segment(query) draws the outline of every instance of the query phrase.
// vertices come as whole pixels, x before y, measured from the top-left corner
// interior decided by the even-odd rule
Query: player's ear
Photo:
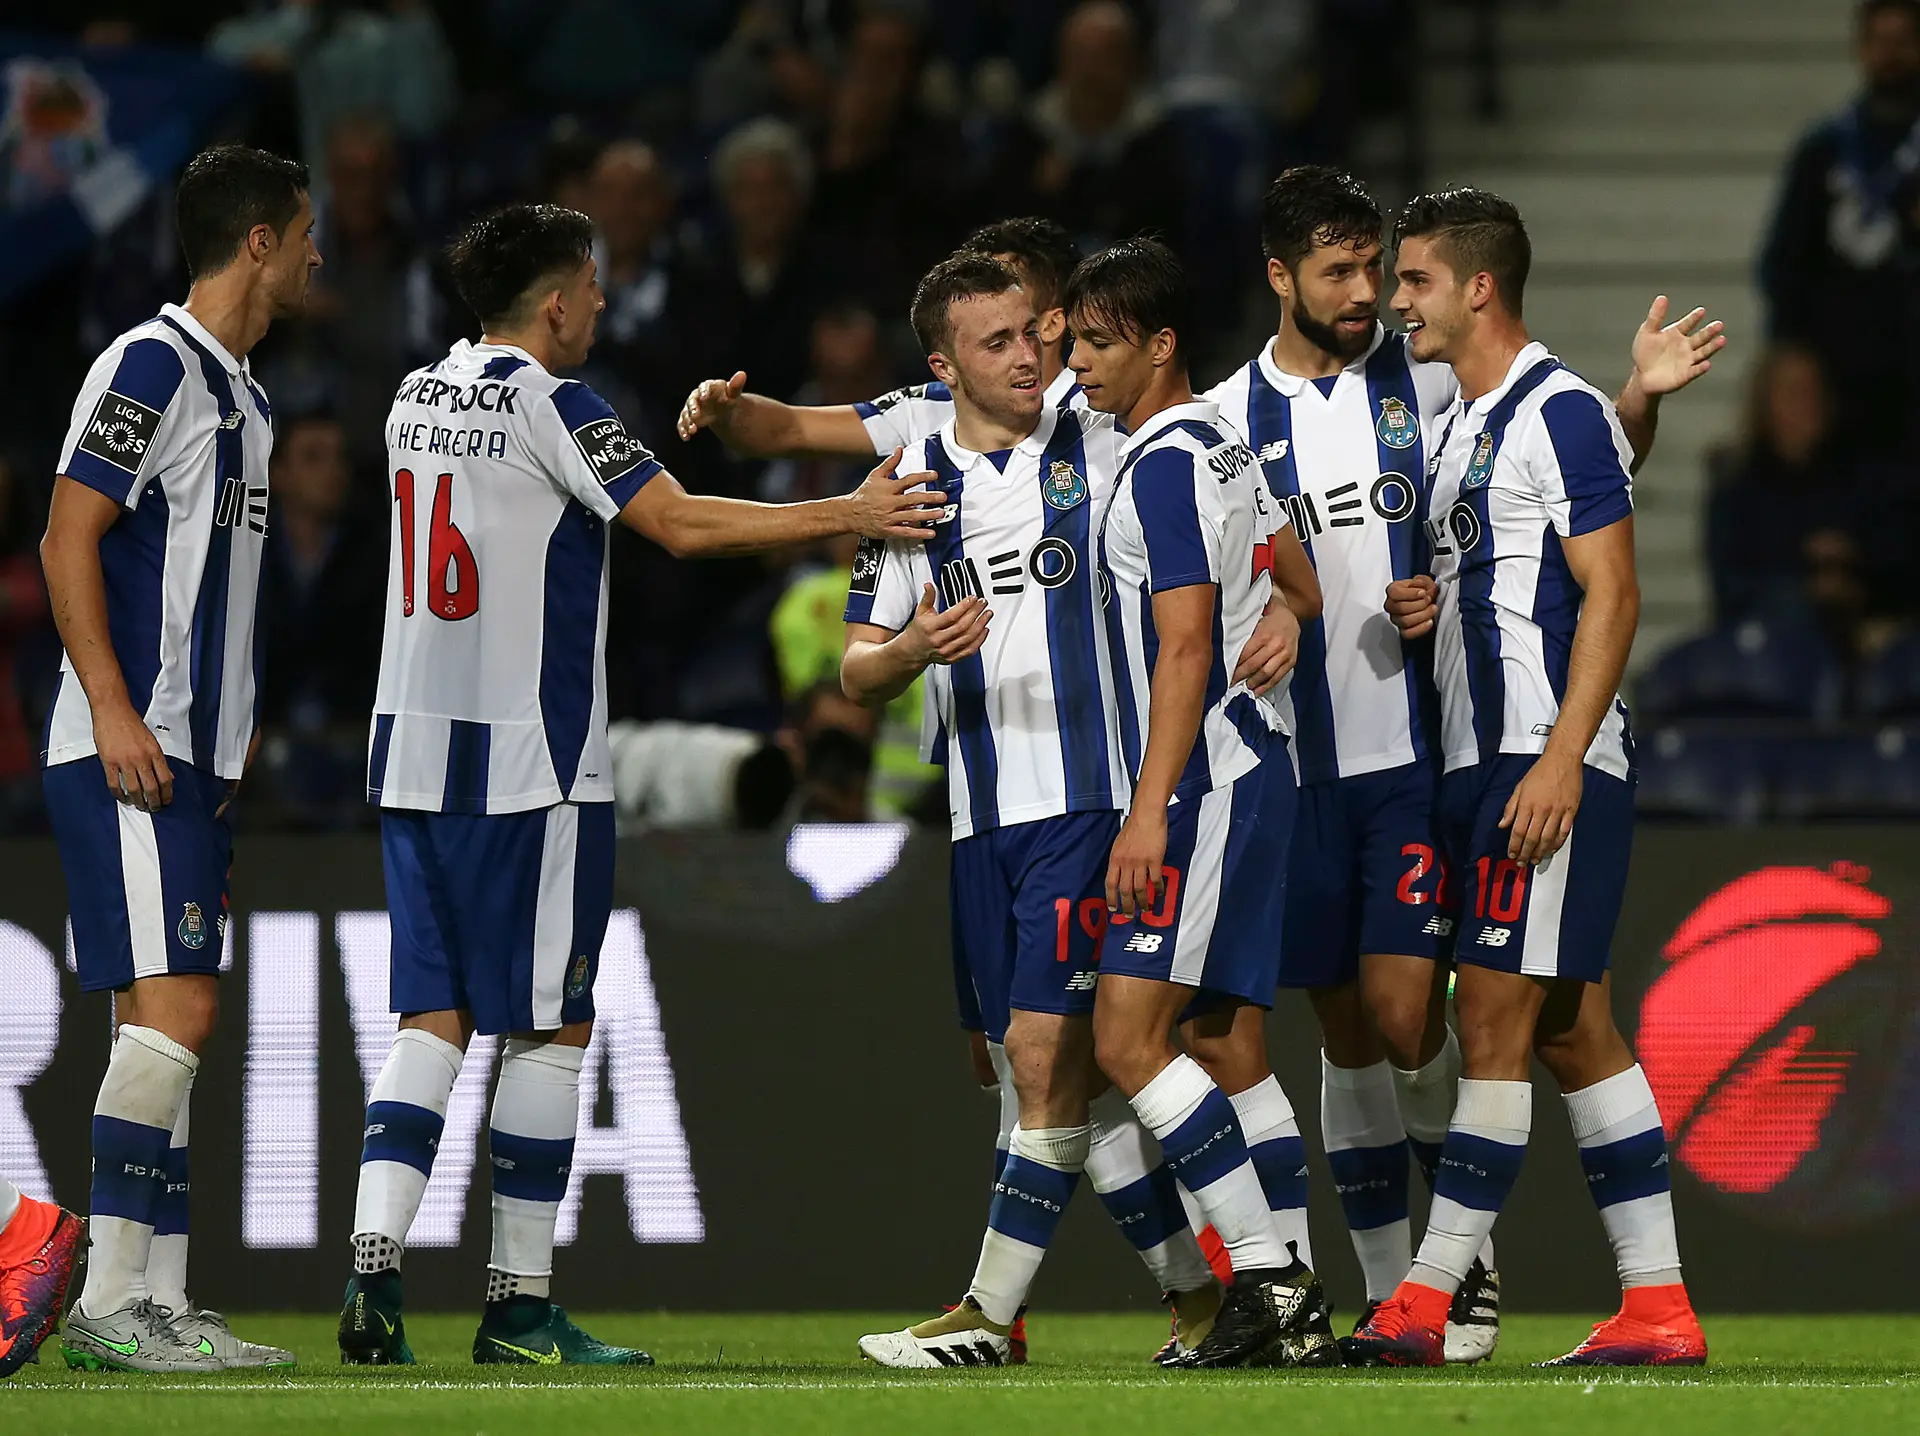
[[[942,353],[935,351],[927,356],[928,366],[935,378],[952,388],[955,381],[955,372],[948,358]]]
[[[1066,316],[1063,309],[1056,307],[1044,311],[1038,318],[1038,333],[1041,343],[1048,345],[1058,343],[1064,336],[1067,326]]]
[[[1155,367],[1162,367],[1173,362],[1178,346],[1177,334],[1171,329],[1162,329],[1153,335],[1148,349],[1151,361]]]
[[[1267,275],[1269,286],[1278,298],[1285,302],[1292,298],[1292,276],[1284,264],[1278,258],[1270,258],[1267,262]]]

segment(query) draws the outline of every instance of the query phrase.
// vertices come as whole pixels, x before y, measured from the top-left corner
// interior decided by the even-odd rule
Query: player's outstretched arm
[[[1657,430],[1659,405],[1663,397],[1687,386],[1711,370],[1712,358],[1728,343],[1721,320],[1706,321],[1707,310],[1698,307],[1672,323],[1666,322],[1671,303],[1666,295],[1657,295],[1632,342],[1633,371],[1614,404],[1634,454],[1633,471],[1637,472],[1651,451]]]
[[[1154,909],[1159,902],[1167,837],[1167,808],[1194,749],[1206,706],[1206,686],[1214,659],[1213,628],[1218,587],[1211,584],[1195,584],[1154,593],[1151,612],[1159,643],[1150,682],[1148,742],[1136,781],[1131,809],[1112,850],[1106,884],[1109,910],[1127,917]]]
[[[701,429],[710,428],[731,451],[758,458],[789,457],[812,454],[864,457],[874,453],[874,443],[854,406],[795,406],[746,391],[747,375],[741,370],[728,379],[705,380],[691,391],[678,416],[675,428],[682,441],[690,441]]]
[[[902,451],[895,449],[851,494],[783,506],[688,493],[670,474],[659,472],[621,509],[620,520],[680,558],[746,554],[848,533],[879,540],[924,543],[943,511],[944,493],[917,488],[935,478],[930,472],[895,476]]]
[[[1499,825],[1510,832],[1509,857],[1535,863],[1558,851],[1570,833],[1582,793],[1584,757],[1616,696],[1638,624],[1640,597],[1635,566],[1633,519],[1630,515],[1600,529],[1561,539],[1567,566],[1585,594],[1570,651],[1565,695],[1543,754],[1515,788]]]
[[[61,474],[56,478],[47,528],[40,550],[56,627],[92,713],[95,743],[107,785],[119,799],[151,812],[172,802],[174,777],[157,740],[133,706],[110,635],[104,577],[99,554],[99,542],[122,514],[121,505],[112,498]]]
[[[881,706],[905,692],[925,669],[933,664],[951,665],[977,653],[987,638],[992,613],[982,598],[971,595],[942,611],[937,609],[934,585],[927,583],[910,624],[898,632],[871,623],[848,623],[841,672],[843,691],[855,701],[868,706]]]

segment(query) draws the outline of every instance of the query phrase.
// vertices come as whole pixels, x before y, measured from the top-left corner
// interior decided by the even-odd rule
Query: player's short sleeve
[[[1631,515],[1631,451],[1611,405],[1586,390],[1569,390],[1549,396],[1540,409],[1544,441],[1539,447],[1539,476],[1552,524],[1561,537],[1578,536],[1604,528]]]
[[[870,624],[896,631],[904,629],[912,621],[920,596],[913,576],[912,553],[905,545],[867,537],[862,539],[853,558],[844,622]]]
[[[564,434],[550,457],[558,483],[602,519],[613,519],[650,479],[662,472],[662,467],[639,440],[628,434],[619,416],[594,390],[577,381],[564,381],[553,392],[550,400]]]
[[[896,448],[904,448],[937,432],[954,413],[950,391],[944,383],[933,381],[895,390],[870,401],[857,402],[854,407],[866,430],[876,454],[885,454]]]
[[[1150,592],[1219,582],[1225,513],[1221,485],[1212,473],[1200,471],[1192,451],[1170,446],[1151,450],[1136,463],[1132,476],[1133,500],[1146,541]]]
[[[94,365],[75,403],[57,471],[130,508],[138,505],[141,480],[153,470],[162,425],[181,390],[185,369],[179,353],[162,339],[138,338],[117,351],[109,350]]]

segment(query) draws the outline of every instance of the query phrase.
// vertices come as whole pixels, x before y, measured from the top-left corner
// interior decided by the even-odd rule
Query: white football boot
[[[991,1323],[970,1296],[947,1313],[898,1332],[863,1335],[858,1344],[864,1357],[884,1366],[905,1369],[930,1369],[970,1366],[1002,1366],[1008,1364],[1010,1327]]]

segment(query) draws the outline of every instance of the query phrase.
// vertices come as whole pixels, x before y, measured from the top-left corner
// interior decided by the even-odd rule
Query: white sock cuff
[[[1143,1125],[1157,1136],[1172,1132],[1195,1111],[1215,1087],[1210,1077],[1190,1056],[1183,1053],[1178,1055],[1137,1093],[1131,1103]]]
[[[1651,1088],[1642,1068],[1637,1063],[1628,1069],[1587,1087],[1563,1095],[1576,1141],[1584,1143],[1603,1136],[1613,1138],[1660,1124],[1660,1118]]]
[[[1137,1124],[1138,1119],[1131,1106],[1117,1088],[1110,1087],[1090,1103],[1089,1120],[1093,1142],[1098,1143],[1130,1124]]]
[[[1083,1125],[1075,1127],[1028,1130],[1017,1125],[1010,1136],[1009,1153],[1064,1172],[1077,1172],[1084,1168],[1091,1141],[1091,1125]]]
[[[1394,1068],[1385,1058],[1368,1066],[1357,1068],[1343,1068],[1332,1063],[1323,1050],[1321,1066],[1323,1087],[1339,1090],[1357,1092],[1382,1092],[1390,1096],[1394,1091]]]
[[[1455,1032],[1448,1026],[1440,1052],[1425,1065],[1415,1070],[1392,1068],[1394,1079],[1406,1090],[1416,1093],[1451,1083],[1458,1078],[1462,1065],[1461,1052]]]
[[[1498,1140],[1506,1133],[1526,1133],[1530,1132],[1533,1089],[1529,1081],[1501,1081],[1462,1079],[1459,1083],[1452,1127],[1456,1129]]]
[[[997,1078],[997,1084],[1003,1089],[1010,1089],[1014,1086],[1011,1060],[1007,1054],[1004,1044],[988,1040],[986,1044],[990,1061]]]
[[[509,1038],[503,1046],[501,1069],[504,1076],[511,1063],[515,1076],[522,1080],[577,1086],[584,1066],[585,1048],[564,1045],[551,1041],[535,1041],[519,1038]]]
[[[191,1101],[195,1079],[190,1076],[185,1091],[181,1098],[179,1110],[173,1127],[170,1142],[170,1150],[178,1150],[190,1146]]]
[[[162,1057],[170,1059],[186,1069],[189,1082],[200,1066],[200,1059],[189,1049],[154,1029],[123,1024],[118,1030],[116,1041],[131,1042]]]
[[[447,1068],[449,1089],[462,1070],[465,1055],[463,1049],[422,1029],[402,1028],[395,1035],[392,1051],[404,1047],[435,1058]]]
[[[1241,1125],[1246,1145],[1250,1148],[1262,1142],[1282,1137],[1299,1135],[1298,1123],[1293,1109],[1276,1076],[1269,1074],[1263,1081],[1240,1093],[1229,1096]]]
[[[1091,1104],[1090,1117],[1091,1138],[1085,1170],[1097,1194],[1120,1190],[1147,1176],[1160,1160],[1158,1144],[1140,1124],[1132,1108],[1118,1090],[1111,1087]]]
[[[1400,1109],[1391,1065],[1384,1060],[1365,1068],[1347,1069],[1334,1066],[1323,1057],[1321,1104],[1323,1138],[1327,1151],[1390,1146],[1404,1141],[1407,1133]]]

